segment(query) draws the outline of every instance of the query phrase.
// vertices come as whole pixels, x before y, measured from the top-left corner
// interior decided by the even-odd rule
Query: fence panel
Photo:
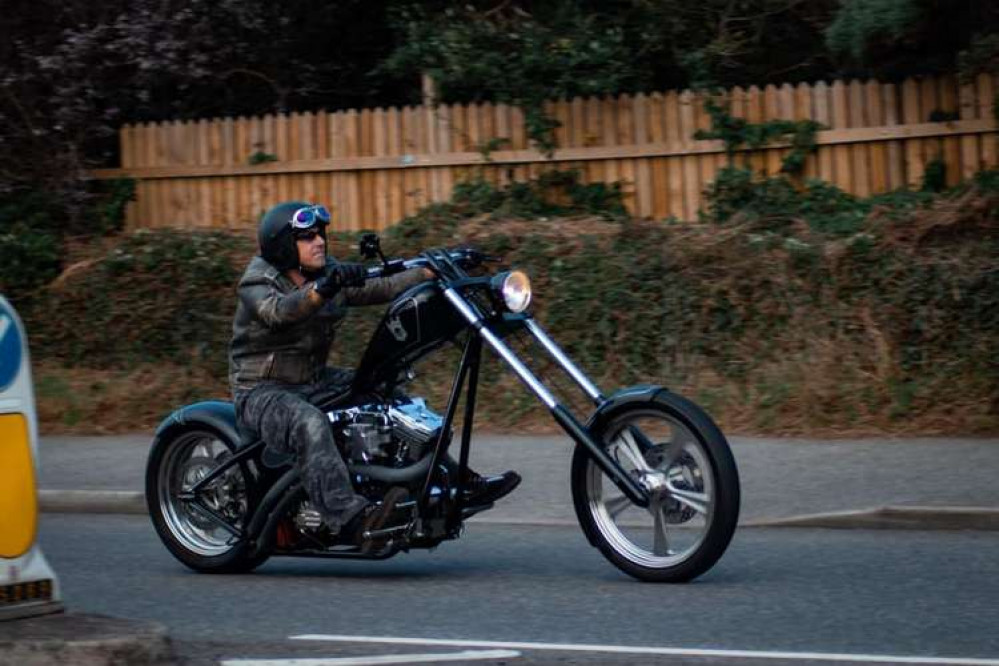
[[[695,140],[695,131],[711,128],[704,96],[688,91],[551,101],[544,108],[559,122],[556,153],[546,157],[529,146],[522,110],[508,105],[485,103],[273,115],[125,126],[120,132],[121,168],[94,171],[94,178],[136,177],[136,199],[126,211],[127,227],[252,227],[262,212],[278,201],[296,198],[332,203],[340,229],[384,228],[431,202],[449,200],[457,183],[477,175],[500,185],[528,179],[553,168],[576,168],[586,183],[622,183],[626,206],[639,217],[697,219],[704,191],[730,162],[762,174],[777,175],[789,148],[786,143],[728,154],[720,141]],[[952,76],[907,80],[898,85],[859,81],[735,88],[720,96],[733,116],[755,122],[781,119],[818,121],[824,128],[816,134],[817,150],[806,159],[803,176],[825,180],[859,196],[921,185],[929,162],[940,160],[950,186],[982,169],[999,166],[995,105],[996,77],[984,74],[963,84]]]

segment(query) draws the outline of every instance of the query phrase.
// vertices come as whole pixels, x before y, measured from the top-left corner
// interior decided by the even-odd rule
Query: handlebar
[[[431,268],[435,273],[439,273],[434,261],[427,253],[422,253],[416,257],[408,259],[394,259],[386,261],[383,265],[369,268],[366,279],[370,279],[389,276],[413,268]],[[463,268],[475,268],[489,261],[498,261],[498,258],[485,255],[477,250],[470,248],[441,250],[454,263]]]

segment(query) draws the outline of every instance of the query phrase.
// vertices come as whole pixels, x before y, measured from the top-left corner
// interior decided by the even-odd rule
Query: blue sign
[[[19,374],[22,360],[22,342],[15,314],[4,303],[0,302],[0,392],[6,391]]]

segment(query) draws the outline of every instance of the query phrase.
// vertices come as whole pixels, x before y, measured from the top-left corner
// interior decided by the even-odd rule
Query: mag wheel
[[[605,557],[623,571],[642,580],[658,582],[685,582],[707,571],[722,556],[734,533],[739,511],[739,481],[734,461],[724,436],[700,408],[679,396],[663,392],[650,402],[625,406],[615,411],[596,434],[607,450],[652,496],[647,509],[633,504],[592,460],[584,447],[577,447],[572,464],[572,485],[576,514],[589,539]]]
[[[147,505],[156,531],[170,552],[182,562],[195,570],[214,573],[231,573],[251,570],[263,562],[267,557],[252,557],[250,545],[242,534],[251,516],[253,477],[247,464],[234,464],[201,490],[195,499],[192,488],[235,454],[236,444],[207,426],[197,426],[170,433],[155,442],[147,465],[146,484]]]

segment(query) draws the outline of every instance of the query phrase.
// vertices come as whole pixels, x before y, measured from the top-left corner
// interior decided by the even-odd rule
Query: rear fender
[[[167,436],[172,430],[188,427],[194,425],[207,425],[218,431],[222,435],[230,439],[240,448],[249,442],[243,442],[236,425],[236,417],[234,405],[230,402],[218,401],[203,401],[179,408],[164,419],[157,428],[155,432],[155,439],[159,440]]]

